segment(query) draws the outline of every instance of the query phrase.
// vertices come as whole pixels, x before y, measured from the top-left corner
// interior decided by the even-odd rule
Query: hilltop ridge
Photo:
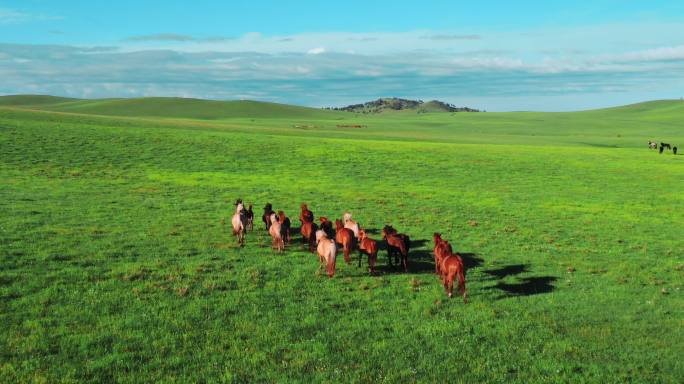
[[[393,97],[391,98],[381,98],[360,104],[354,104],[343,107],[332,107],[327,109],[359,113],[380,113],[390,111],[412,110],[418,113],[439,112],[480,112],[479,110],[467,107],[460,107],[444,102],[437,100],[433,100],[426,102],[422,100],[412,100]]]

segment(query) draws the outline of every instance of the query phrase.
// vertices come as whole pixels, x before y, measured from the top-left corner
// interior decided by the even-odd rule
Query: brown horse
[[[449,298],[452,298],[453,292],[454,279],[458,278],[458,288],[459,292],[463,297],[464,303],[467,303],[467,296],[465,280],[465,270],[462,258],[457,254],[451,253],[445,256],[441,264],[441,272],[442,270],[444,288],[447,293]]]
[[[300,217],[299,218],[302,225],[308,222],[312,223],[314,221],[314,217],[313,212],[309,210],[306,204],[302,203],[300,207],[301,209]]]
[[[279,211],[278,212],[278,221],[281,225],[281,236],[287,244],[289,244],[291,239],[290,235],[291,223],[289,218],[285,216],[284,212],[281,210]]]
[[[377,260],[378,245],[377,241],[370,239],[367,235],[363,229],[359,229],[359,261],[358,265],[360,268],[361,264],[362,253],[364,253],[368,256],[369,272],[372,274],[376,273],[374,267]]]
[[[332,222],[325,217],[319,217],[320,225],[320,229],[324,231],[328,237],[329,238],[334,238],[335,236],[333,229]]]
[[[336,226],[336,233],[335,237],[336,243],[341,244],[343,248],[345,261],[348,265],[351,261],[350,254],[353,250],[355,243],[355,238],[354,233],[351,229],[345,228],[343,222],[340,220],[336,220],[335,224]]]
[[[317,230],[316,224],[312,222],[304,222],[301,226],[300,231],[302,235],[302,243],[309,243],[309,251],[313,254],[316,239],[315,238],[315,234]]]
[[[322,230],[316,231],[317,250],[319,257],[319,264],[320,262],[319,271],[325,263],[327,273],[330,278],[334,277],[336,265],[336,255],[337,251],[336,247],[335,242],[327,237],[326,233]]]
[[[408,270],[408,255],[410,247],[410,239],[408,235],[398,233],[392,226],[387,225],[382,229],[383,238],[387,243],[388,262],[391,268],[392,266],[392,253],[395,253],[395,263],[399,263],[397,251],[401,257],[401,263],[406,273]]]
[[[246,213],[247,223],[247,228],[251,231],[253,231],[253,222],[254,218],[253,205],[251,204],[249,204],[248,209]]]
[[[276,212],[274,212],[272,208],[272,204],[271,203],[267,203],[264,208],[264,212],[262,216],[262,221],[264,222],[266,231],[269,231],[271,224],[271,215]]]
[[[452,249],[451,245],[447,241],[442,238],[440,233],[435,232],[433,235],[434,242],[435,244],[434,248],[435,264],[435,273],[441,277],[441,265],[443,258],[452,253]]]
[[[282,235],[282,226],[278,219],[277,215],[274,213],[272,213],[269,218],[270,226],[268,230],[272,238],[272,248],[280,252],[284,251],[284,243]]]

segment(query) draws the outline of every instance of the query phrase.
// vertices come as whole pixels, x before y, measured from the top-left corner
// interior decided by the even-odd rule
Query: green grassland
[[[0,99],[0,382],[505,382],[681,383],[684,373],[684,193],[684,157],[646,149],[649,138],[684,146],[684,102],[660,101],[610,109],[568,113],[430,113],[400,112],[366,115],[253,102],[214,102],[181,99],[83,100],[27,96]],[[414,240],[407,275],[388,269],[384,249],[379,257],[380,273],[376,276],[339,258],[338,273],[332,280],[317,273],[318,261],[295,241],[283,254],[275,254],[259,219],[241,250],[230,232],[230,217],[239,196],[258,210],[268,201],[297,221],[299,203],[306,202],[317,216],[339,217],[347,210],[378,239],[377,230],[389,222]],[[438,230],[467,258],[469,303],[447,299],[433,271],[430,238]]]

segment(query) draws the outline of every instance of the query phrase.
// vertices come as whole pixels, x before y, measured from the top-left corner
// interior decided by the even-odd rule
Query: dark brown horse
[[[286,243],[289,244],[291,239],[290,235],[291,223],[289,218],[285,216],[284,212],[281,210],[279,211],[278,212],[278,220],[281,225],[281,236]]]
[[[315,245],[316,241],[315,234],[318,228],[315,223],[311,222],[304,222],[301,226],[300,231],[302,235],[302,242],[307,243],[308,241],[309,246],[309,250],[312,254],[315,249]]]
[[[314,217],[313,212],[309,210],[306,204],[302,203],[301,206],[301,211],[299,219],[300,219],[301,224],[314,221]]]
[[[266,231],[269,231],[271,224],[271,215],[276,212],[274,212],[272,208],[272,204],[271,203],[267,203],[264,208],[264,212],[262,216],[262,221],[264,222]]]
[[[324,231],[329,239],[334,239],[335,237],[334,231],[333,228],[333,223],[325,217],[319,217],[320,225],[320,229]]]
[[[350,254],[353,250],[355,243],[355,238],[354,233],[351,229],[345,228],[343,222],[340,220],[336,220],[335,224],[336,228],[335,242],[343,246],[344,256],[345,261],[348,265],[351,261]]]
[[[386,240],[387,244],[388,261],[391,268],[392,266],[392,253],[395,253],[395,262],[399,264],[399,256],[401,256],[401,263],[406,273],[408,270],[408,255],[410,248],[410,239],[408,235],[399,233],[391,226],[387,225],[382,229],[383,236],[383,240]]]
[[[458,278],[458,289],[463,298],[465,304],[467,301],[467,296],[465,280],[465,269],[462,258],[457,254],[451,253],[445,256],[441,264],[441,268],[443,279],[444,288],[447,293],[449,298],[451,298],[453,294],[454,279]]]
[[[370,239],[367,235],[363,229],[359,229],[359,261],[358,266],[361,267],[361,262],[362,254],[364,253],[368,256],[369,272],[372,274],[376,273],[374,267],[377,260],[378,245],[377,241]]]
[[[254,218],[253,205],[251,204],[249,204],[248,209],[246,213],[247,223],[247,230],[248,228],[251,232],[253,229],[253,224]]]

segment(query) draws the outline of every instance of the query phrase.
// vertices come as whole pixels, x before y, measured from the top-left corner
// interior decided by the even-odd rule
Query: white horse
[[[284,251],[284,241],[282,237],[281,229],[282,223],[280,223],[276,214],[272,213],[270,216],[271,225],[269,228],[269,233],[272,238],[272,247],[278,251]]]
[[[231,220],[234,235],[237,235],[239,245],[244,246],[245,239],[245,235],[246,225],[245,227],[246,220],[246,216],[244,210],[244,206],[241,202],[236,205],[236,211]]]
[[[354,235],[358,240],[359,237],[359,228],[360,230],[358,223],[352,220],[352,216],[351,213],[346,212],[348,213],[344,213],[343,217],[344,221],[344,227],[353,231]]]
[[[319,260],[320,264],[319,269],[323,266],[325,261],[326,271],[329,277],[333,277],[335,273],[337,248],[334,240],[329,239],[326,234],[323,230],[316,231],[317,251],[319,256]]]

